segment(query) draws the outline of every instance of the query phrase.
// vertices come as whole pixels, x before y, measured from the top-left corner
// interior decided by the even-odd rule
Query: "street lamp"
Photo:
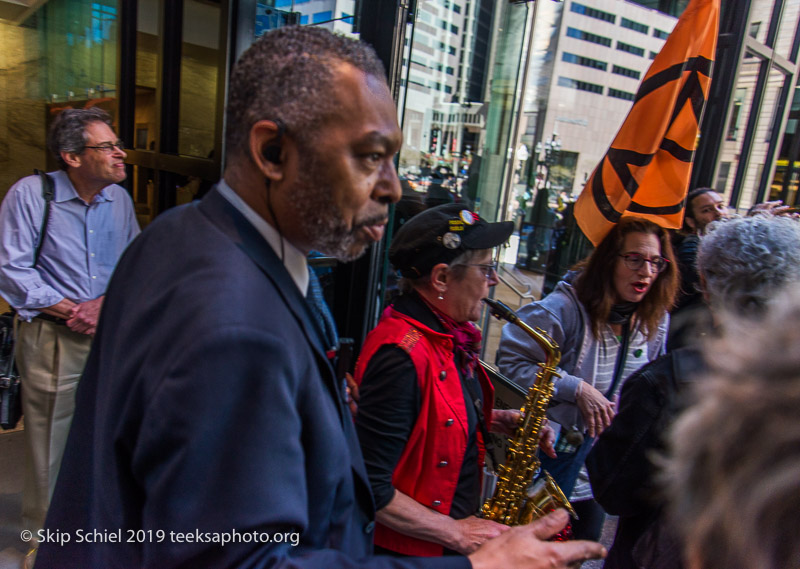
[[[544,142],[537,142],[535,149],[538,169],[536,183],[537,191],[530,214],[531,230],[528,237],[525,265],[530,270],[544,271],[550,250],[555,214],[549,207],[549,180],[552,167],[557,161],[562,145],[556,133],[553,133],[550,138]],[[538,182],[542,166],[546,169],[543,186]]]
[[[536,153],[539,158],[539,165],[545,167],[546,171],[544,183],[544,188],[549,191],[549,180],[551,168],[552,166],[557,160],[562,147],[562,144],[556,133],[553,133],[550,139],[546,141],[543,146],[541,141],[537,142],[535,149]],[[544,157],[542,160],[542,150],[544,150]]]

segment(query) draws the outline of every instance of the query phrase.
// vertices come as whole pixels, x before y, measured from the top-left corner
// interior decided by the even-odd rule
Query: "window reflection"
[[[137,22],[135,72],[134,148],[146,151],[155,151],[158,139],[157,126],[157,89],[158,55],[160,40],[160,21],[161,9],[159,0],[140,0],[137,12]],[[157,214],[156,195],[157,176],[153,169],[137,165],[132,170],[132,192],[138,220],[142,227],[146,226]]]
[[[742,106],[745,98],[746,90],[745,88],[737,88],[735,94],[731,112],[731,117],[729,123],[726,139],[728,140],[735,141],[740,127]]]
[[[184,155],[209,158],[214,148],[216,119],[218,70],[220,57],[219,32],[220,10],[219,1],[214,2],[207,0],[184,0],[183,27],[181,57],[180,100],[178,134],[178,153]]]
[[[65,107],[80,108],[97,106],[109,112],[113,120],[117,120],[116,60],[119,16],[116,0],[51,0],[47,2],[3,2],[0,23],[0,50],[2,61],[0,76],[0,199],[16,180],[31,173],[32,168],[55,169],[57,165],[45,146],[46,132],[53,118]]]

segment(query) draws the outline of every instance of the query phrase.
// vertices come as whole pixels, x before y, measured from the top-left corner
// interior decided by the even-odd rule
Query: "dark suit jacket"
[[[125,251],[110,284],[95,342],[77,396],[77,409],[46,525],[48,530],[64,532],[71,540],[63,546],[46,540],[40,547],[36,568],[170,568],[306,566],[329,567],[443,564],[469,566],[465,558],[407,561],[370,557],[374,506],[352,422],[324,350],[321,334],[306,302],[276,254],[250,224],[215,190],[206,199],[164,213]],[[299,531],[300,543],[296,548],[271,536]],[[123,543],[85,543],[86,535],[121,537]],[[215,543],[236,530],[244,543]]]
[[[665,437],[677,416],[691,401],[690,385],[708,369],[700,348],[684,347],[668,353],[646,365],[626,380],[621,392],[618,411],[611,424],[601,435],[585,461],[595,499],[609,514],[620,516],[616,535],[603,569],[672,568],[682,568],[679,548],[662,512],[664,501],[659,469],[652,459],[665,451]]]

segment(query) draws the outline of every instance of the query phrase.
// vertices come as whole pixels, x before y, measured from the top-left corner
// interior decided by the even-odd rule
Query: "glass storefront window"
[[[178,142],[178,154],[207,158],[211,158],[214,147],[216,114],[220,42],[219,37],[220,5],[218,0],[214,2],[194,0],[185,0],[184,5],[181,59],[180,99]]]
[[[775,49],[778,54],[787,58],[791,56],[792,44],[797,33],[800,28],[800,0],[785,0],[783,12],[779,26],[775,45]]]
[[[744,141],[747,126],[751,112],[755,88],[762,60],[752,54],[747,54],[750,56],[743,59],[735,91],[735,98],[729,114],[725,140],[720,151],[720,163],[728,163],[731,174],[725,179],[725,188],[719,188],[727,199],[731,194],[735,178],[734,174],[737,169]],[[740,197],[740,203],[744,203]]]
[[[531,7],[525,4],[508,5],[484,1],[466,3],[425,0],[418,2],[414,26],[407,32],[401,76],[399,114],[405,140],[398,166],[404,196],[395,209],[394,230],[407,219],[426,208],[445,203],[462,203],[490,221],[504,218],[503,203],[509,166],[512,160],[517,167],[510,175],[518,177],[523,161],[511,151],[520,110],[522,65],[531,23]],[[393,292],[389,282],[389,296]]]
[[[316,25],[344,35],[353,35],[354,16],[356,9],[356,0],[263,0],[256,3],[255,26],[255,38],[269,30],[287,25]]]
[[[47,69],[44,79],[44,89],[52,103],[94,99],[100,97],[114,97],[116,90],[116,40],[117,6],[116,1],[109,2],[83,1],[48,2],[38,21],[43,22],[42,44]]]
[[[800,145],[796,142],[800,132],[800,86],[795,88],[793,99],[791,99],[789,115],[783,139],[778,156],[775,173],[770,189],[769,200],[782,200],[788,205],[795,206],[800,205],[797,194],[800,177]]]
[[[134,148],[144,150],[155,150],[156,140],[156,116],[157,62],[160,38],[160,18],[161,10],[158,0],[141,0],[137,12],[136,58],[135,73],[136,97],[135,128]]]
[[[159,0],[140,0],[137,11],[137,23],[135,71],[134,149],[146,151],[155,151],[158,139],[157,121],[158,53],[161,40],[160,31],[161,6]],[[157,212],[156,201],[156,173],[154,169],[135,164],[132,173],[132,193],[139,222],[142,227],[151,221]]]
[[[34,167],[52,169],[56,167],[45,148],[45,136],[50,123],[60,110],[67,107],[78,108],[97,106],[107,110],[116,118],[116,79],[118,8],[116,0],[52,0],[45,3],[24,21],[15,23],[0,21],[0,50],[3,54],[2,75],[0,79],[0,141],[0,197],[16,179],[29,174]]]

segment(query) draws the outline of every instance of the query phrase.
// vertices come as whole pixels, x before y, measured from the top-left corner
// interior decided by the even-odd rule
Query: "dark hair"
[[[681,229],[685,233],[694,233],[694,229],[687,224],[686,219],[695,219],[693,208],[692,206],[695,199],[700,196],[712,192],[717,192],[713,188],[707,187],[699,187],[690,191],[687,195],[685,208],[683,225]]]
[[[107,112],[97,107],[92,107],[87,109],[64,109],[57,115],[50,128],[47,137],[47,146],[58,162],[61,169],[66,170],[68,166],[61,156],[61,152],[80,154],[85,150],[86,140],[85,130],[90,123],[101,122],[112,128],[111,117]]]
[[[652,338],[657,331],[659,322],[667,311],[673,306],[679,285],[679,278],[672,247],[668,233],[665,229],[646,219],[634,217],[623,217],[611,230],[589,257],[580,262],[575,268],[581,270],[574,283],[576,295],[588,312],[594,337],[600,338],[602,326],[607,322],[615,299],[614,274],[626,236],[631,233],[643,233],[657,235],[661,248],[661,256],[670,261],[665,269],[658,275],[644,298],[637,307],[635,315],[642,323],[648,337]]]
[[[694,213],[692,208],[692,204],[695,199],[700,196],[712,192],[717,192],[713,188],[707,187],[700,187],[692,190],[688,193],[686,201],[685,216],[694,219]]]
[[[232,72],[227,107],[226,146],[229,156],[246,156],[250,129],[258,120],[279,119],[301,148],[307,150],[312,144],[321,124],[337,111],[337,102],[331,95],[336,62],[347,62],[367,74],[385,79],[384,68],[374,51],[368,44],[332,33],[322,28],[302,26],[287,26],[266,33],[249,47],[239,59]]]

